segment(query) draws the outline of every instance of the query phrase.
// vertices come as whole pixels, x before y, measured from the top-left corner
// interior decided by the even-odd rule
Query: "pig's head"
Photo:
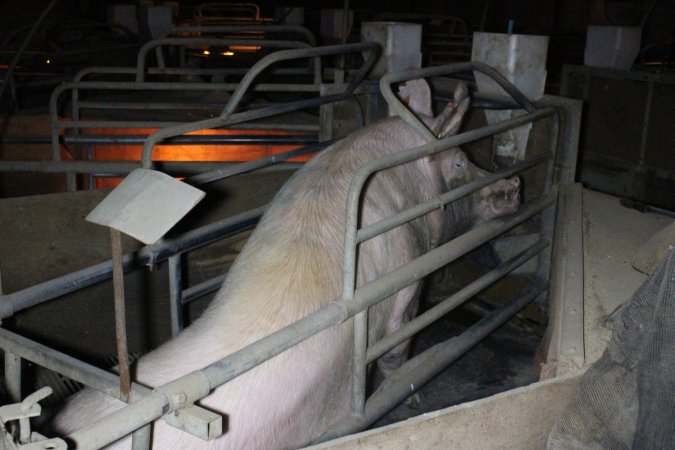
[[[464,211],[470,215],[469,226],[515,212],[520,204],[520,181],[518,177],[499,180],[473,193],[470,198],[470,211]],[[489,174],[470,162],[466,154],[459,149],[451,149],[441,156],[440,169],[448,190],[452,189],[488,175]]]
[[[495,182],[454,203],[447,208],[448,214],[450,233],[455,234],[481,222],[515,212],[520,204],[520,180],[516,177]],[[464,116],[469,107],[470,101],[465,83],[460,83],[454,93],[453,99],[438,116],[433,117],[432,108],[432,97],[428,84],[423,80],[411,80],[399,89],[399,94],[408,105],[427,125],[432,132],[441,139],[456,134],[459,130]],[[470,162],[466,154],[457,147],[429,157],[427,161],[433,176],[437,178],[440,190],[447,191],[487,175],[487,173]]]

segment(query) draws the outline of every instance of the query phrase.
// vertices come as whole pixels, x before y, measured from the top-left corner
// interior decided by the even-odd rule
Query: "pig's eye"
[[[464,168],[464,162],[461,160],[459,160],[455,162],[455,167],[459,169]]]

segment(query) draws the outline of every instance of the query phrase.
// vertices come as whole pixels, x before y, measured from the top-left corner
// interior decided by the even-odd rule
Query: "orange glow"
[[[301,145],[293,144],[215,144],[211,145],[157,145],[153,151],[153,161],[200,161],[211,162],[226,161],[237,162],[248,161],[284,152],[301,147]],[[93,160],[131,160],[140,161],[142,150],[142,145],[95,145],[93,149]],[[251,130],[213,129],[194,132],[188,135],[293,135],[299,133],[280,130]],[[90,134],[107,135],[146,135],[158,130],[156,129],[142,129],[91,129],[86,132]],[[120,182],[122,178],[96,178],[96,188],[114,187]],[[288,160],[290,162],[300,162],[307,161],[312,155],[310,154]]]
[[[262,48],[259,46],[235,45],[231,45],[229,46],[228,46],[230,51],[235,52],[239,51],[240,52],[256,52],[260,50]]]

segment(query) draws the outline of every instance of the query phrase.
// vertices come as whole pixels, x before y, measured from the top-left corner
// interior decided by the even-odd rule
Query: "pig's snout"
[[[486,221],[498,217],[515,212],[520,204],[520,180],[517,176],[512,178],[500,180],[480,190],[480,197],[478,207],[478,220]]]

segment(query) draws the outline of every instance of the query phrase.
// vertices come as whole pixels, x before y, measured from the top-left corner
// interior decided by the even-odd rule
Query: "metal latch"
[[[41,415],[41,406],[37,403],[52,394],[52,389],[49,387],[44,387],[26,397],[21,403],[11,404],[0,407],[0,420],[5,436],[5,448],[26,450],[35,449],[44,449],[67,450],[67,445],[62,439],[51,439],[47,440],[41,435],[30,430],[30,418]],[[7,422],[16,420],[19,420],[19,439],[17,444],[13,435],[7,428]]]

